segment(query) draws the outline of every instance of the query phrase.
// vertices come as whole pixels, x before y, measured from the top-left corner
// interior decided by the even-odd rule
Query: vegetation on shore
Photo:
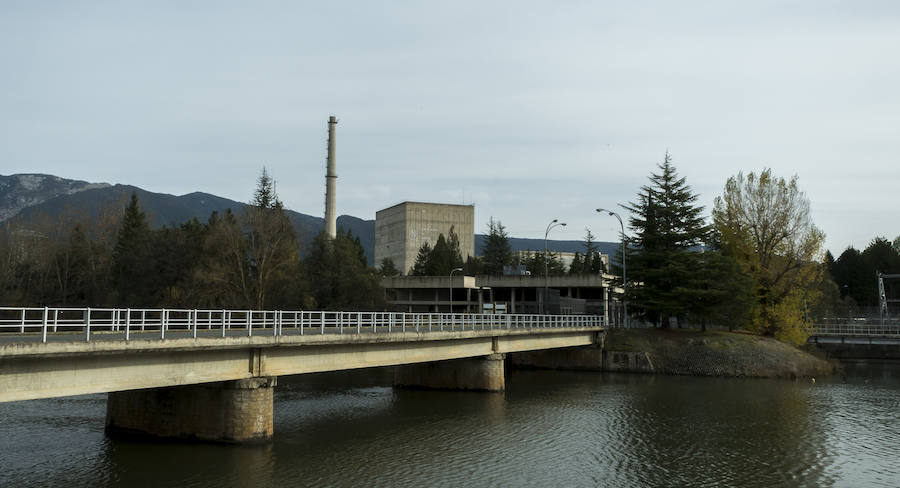
[[[776,339],[745,332],[732,332],[721,330],[646,329],[611,329],[607,334],[605,350],[611,352],[646,352],[655,374],[711,376],[788,378],[825,376],[833,372],[834,366],[827,361]]]

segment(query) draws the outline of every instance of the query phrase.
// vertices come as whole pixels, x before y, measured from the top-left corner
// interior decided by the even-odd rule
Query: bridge
[[[544,360],[581,369],[600,369],[605,320],[601,316],[360,312],[74,308],[4,308],[0,308],[0,402],[108,392],[107,432],[234,442],[267,440],[273,436],[273,391],[277,376],[395,365],[395,384],[403,386],[494,391],[505,389],[504,368],[508,353],[518,353],[517,361],[535,366]]]
[[[900,360],[900,319],[864,319],[833,319],[815,325],[808,342],[815,345],[830,357],[844,361],[855,361],[886,360],[893,361]]]

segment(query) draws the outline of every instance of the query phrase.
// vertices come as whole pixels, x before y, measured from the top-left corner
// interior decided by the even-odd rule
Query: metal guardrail
[[[895,336],[900,337],[900,324],[896,323],[889,323],[885,324],[875,323],[860,323],[847,322],[843,323],[829,323],[815,324],[813,327],[813,336],[852,336],[875,337],[888,337]]]
[[[603,316],[569,315],[476,314],[317,311],[287,311],[164,309],[68,308],[43,307],[0,307],[0,337],[40,335],[40,341],[45,342],[54,335],[69,335],[81,333],[84,341],[91,341],[94,334],[102,333],[105,340],[122,338],[127,341],[133,337],[166,339],[167,334],[178,333],[178,337],[196,337],[268,335],[275,336],[334,333],[347,334],[502,329],[535,329],[601,326],[605,325]]]

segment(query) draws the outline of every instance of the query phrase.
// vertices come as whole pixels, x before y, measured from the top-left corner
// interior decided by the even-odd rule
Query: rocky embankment
[[[606,371],[638,372],[657,374],[710,376],[791,378],[824,376],[833,373],[833,364],[806,352],[774,339],[740,332],[645,329],[613,329],[608,332],[605,343],[603,366]]]

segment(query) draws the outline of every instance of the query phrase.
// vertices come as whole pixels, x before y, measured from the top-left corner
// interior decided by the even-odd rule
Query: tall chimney
[[[336,235],[336,182],[337,176],[336,172],[335,151],[335,127],[337,121],[335,116],[330,116],[328,123],[327,165],[326,182],[325,230],[327,235],[333,239]]]

